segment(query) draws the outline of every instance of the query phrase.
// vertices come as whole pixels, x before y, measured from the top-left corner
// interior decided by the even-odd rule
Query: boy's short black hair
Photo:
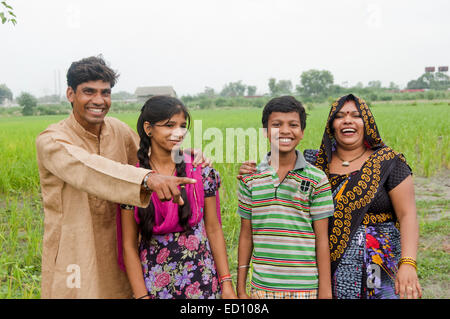
[[[114,87],[119,75],[115,71],[108,67],[106,63],[103,59],[102,55],[96,56],[98,57],[92,56],[72,63],[67,73],[67,84],[75,91],[79,85],[86,82],[93,81],[101,80],[105,82],[110,83],[111,88]]]
[[[271,99],[264,108],[262,116],[262,123],[264,128],[267,128],[268,124],[268,120],[271,113],[276,112],[288,113],[291,112],[298,112],[300,119],[300,123],[302,131],[306,128],[306,112],[301,102],[296,99],[292,96],[282,96]]]

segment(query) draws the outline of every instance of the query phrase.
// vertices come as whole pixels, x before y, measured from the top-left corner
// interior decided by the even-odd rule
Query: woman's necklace
[[[358,159],[363,155],[365,154],[366,150],[367,149],[365,149],[362,154],[361,154],[355,158],[351,160],[344,160],[339,156],[337,151],[335,152],[337,157],[342,161],[342,166],[347,167],[351,164],[350,163]]]
[[[157,173],[161,174],[161,172],[151,160],[149,160],[149,161],[151,165]],[[173,176],[175,172],[176,168],[176,166],[175,166],[170,176]]]

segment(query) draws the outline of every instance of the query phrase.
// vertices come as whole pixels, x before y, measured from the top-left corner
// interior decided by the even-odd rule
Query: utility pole
[[[57,82],[56,71],[55,68],[53,72],[54,84],[54,95],[57,95]]]
[[[61,100],[61,80],[60,71],[58,68],[58,102],[62,101]]]

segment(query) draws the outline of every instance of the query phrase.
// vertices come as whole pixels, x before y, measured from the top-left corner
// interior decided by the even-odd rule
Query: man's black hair
[[[119,75],[106,64],[101,55],[97,56],[99,57],[92,56],[72,63],[67,73],[67,83],[75,92],[79,84],[91,81],[96,81],[101,80],[105,82],[110,83],[111,89],[115,84]]]

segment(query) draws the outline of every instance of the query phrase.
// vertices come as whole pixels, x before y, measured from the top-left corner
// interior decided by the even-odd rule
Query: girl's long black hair
[[[166,120],[169,121],[172,116],[179,113],[183,113],[186,119],[189,129],[190,121],[190,115],[183,103],[179,100],[175,98],[166,96],[153,96],[143,105],[137,124],[137,131],[140,137],[140,147],[137,153],[140,167],[152,169],[149,160],[149,151],[151,148],[151,139],[146,133],[144,129],[144,122],[148,121],[152,125],[158,122]],[[150,243],[155,220],[155,207],[151,201],[147,208],[138,208],[138,213],[140,221],[140,227],[142,239],[145,243]],[[186,190],[182,187],[181,192],[181,196],[184,202],[184,206],[179,206],[178,213],[180,225],[186,230],[189,228],[188,221],[191,214],[191,210],[189,202],[187,198]],[[185,168],[185,162],[182,160],[176,163],[176,173],[178,177],[186,177]],[[181,149],[179,156],[183,158]]]

